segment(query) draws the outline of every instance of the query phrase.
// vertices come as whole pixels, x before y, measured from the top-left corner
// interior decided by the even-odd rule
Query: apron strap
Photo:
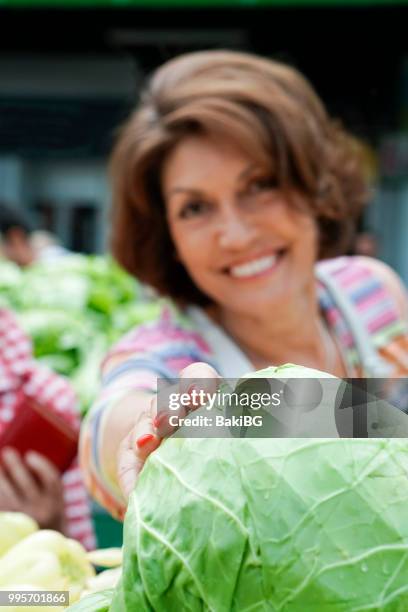
[[[354,304],[345,291],[341,289],[330,274],[318,267],[315,271],[317,279],[324,285],[331,297],[334,303],[343,316],[353,336],[356,348],[359,355],[363,370],[368,378],[384,378],[389,377],[393,369],[392,367],[377,351],[372,338],[365,326]]]

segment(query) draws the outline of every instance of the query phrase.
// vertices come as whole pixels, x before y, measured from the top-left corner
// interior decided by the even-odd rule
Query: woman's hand
[[[169,412],[169,406],[158,406],[158,396],[154,395],[145,406],[136,412],[137,422],[129,433],[121,442],[118,453],[117,469],[120,486],[126,500],[133,489],[139,474],[148,456],[160,446],[162,439],[175,430],[168,427],[168,420],[166,416],[170,414],[176,414],[181,417],[191,410],[198,408],[199,404],[192,404],[187,408],[181,408],[176,411]],[[180,372],[180,381],[176,388],[172,388],[171,392],[180,393],[190,393],[194,390],[198,393],[202,390],[208,393],[214,393],[218,386],[219,374],[208,364],[196,362]]]
[[[0,459],[0,510],[24,512],[38,522],[41,528],[51,528],[60,531],[64,531],[64,514],[63,491],[61,476],[53,464],[44,456],[34,451],[28,452],[23,459],[19,453],[13,448],[5,448],[1,454]]]

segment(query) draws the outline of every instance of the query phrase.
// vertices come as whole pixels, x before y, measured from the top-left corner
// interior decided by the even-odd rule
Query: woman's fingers
[[[216,392],[220,380],[220,376],[213,367],[205,363],[197,362],[183,369],[180,373],[180,380],[178,385],[170,387],[167,394],[172,400],[171,402],[167,400],[166,407],[159,409],[153,423],[159,436],[162,437],[167,437],[174,433],[178,428],[174,423],[179,422],[179,419],[184,417],[190,412],[208,403],[208,396]],[[178,417],[175,419],[171,417]]]
[[[126,500],[134,489],[139,474],[142,469],[144,464],[150,453],[157,449],[161,442],[160,438],[153,434],[143,434],[137,438],[136,444],[134,441],[135,435],[133,431],[122,441],[119,449],[118,460],[118,478],[121,489]]]
[[[177,429],[171,426],[169,420],[172,415],[176,415],[180,417],[184,416],[187,413],[185,407],[177,404],[177,406],[173,406],[174,398],[180,395],[178,383],[172,385],[168,384],[155,395],[152,401],[153,431],[159,438],[165,438],[172,434]]]
[[[24,462],[18,452],[12,448],[7,448],[3,450],[2,456],[3,462],[10,481],[19,492],[23,498],[29,499],[39,494],[39,488],[37,483],[30,470]]]
[[[151,400],[147,409],[145,418],[133,431],[130,443],[136,458],[136,472],[138,475],[150,453],[157,449],[161,442],[160,438],[155,430],[153,423],[157,413],[157,395],[154,395]]]
[[[217,371],[213,367],[208,364],[200,362],[196,362],[183,369],[180,373],[180,393],[187,392],[193,386],[200,390],[204,391],[206,393],[215,393],[219,385],[220,377]]]
[[[217,392],[220,380],[220,376],[213,367],[205,363],[198,362],[185,367],[180,373],[180,385],[179,383],[180,394],[187,393],[190,397],[190,403],[187,408],[186,413],[196,409],[208,403],[208,397]]]
[[[160,446],[163,438],[174,432],[178,428],[170,426],[169,421],[170,416],[175,415],[184,416],[190,411],[205,403],[205,395],[196,395],[201,393],[216,393],[220,377],[214,368],[204,363],[195,363],[184,369],[180,374],[180,382],[176,385],[170,386],[158,394],[153,396],[145,406],[139,408],[135,425],[122,441],[119,447],[117,459],[117,473],[120,487],[126,500],[134,488],[139,474],[148,456]],[[170,410],[170,399],[172,395],[180,396],[181,393],[187,393],[187,402],[176,406],[176,410]]]
[[[132,446],[131,441],[133,438],[133,432],[131,432],[121,441],[118,452],[117,472],[119,484],[125,499],[127,500],[136,483],[138,472],[139,462]]]
[[[126,499],[134,488],[139,474],[148,456],[160,445],[161,441],[154,429],[153,424],[153,419],[156,413],[156,396],[153,396],[148,405],[139,415],[137,424],[121,442],[118,453],[117,471],[120,487]]]

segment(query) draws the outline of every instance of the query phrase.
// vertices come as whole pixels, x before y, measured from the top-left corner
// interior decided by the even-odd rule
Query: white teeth
[[[270,268],[276,263],[277,259],[277,254],[272,256],[266,256],[245,264],[235,266],[230,268],[230,274],[235,277],[239,278],[248,277],[253,275],[258,274]]]

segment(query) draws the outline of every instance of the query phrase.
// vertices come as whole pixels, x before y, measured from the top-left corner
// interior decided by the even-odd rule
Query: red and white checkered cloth
[[[79,430],[80,423],[76,407],[76,398],[73,390],[67,380],[44,367],[33,359],[31,342],[19,325],[11,312],[5,309],[0,309],[0,434],[14,418],[21,393],[33,398],[40,404],[46,405],[52,410],[56,412],[72,426]],[[78,540],[88,549],[95,549],[95,538],[91,518],[89,501],[78,464],[76,459],[71,466],[62,476],[64,494],[67,535]]]

